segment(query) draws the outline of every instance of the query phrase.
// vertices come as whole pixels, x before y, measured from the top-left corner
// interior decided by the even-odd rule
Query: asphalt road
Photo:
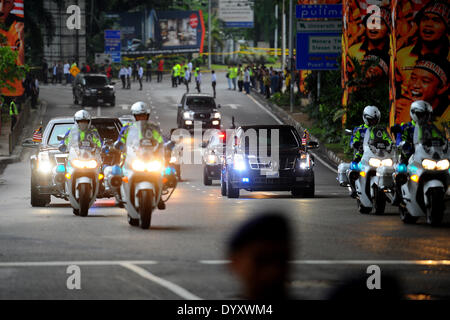
[[[448,210],[445,222],[440,228],[430,228],[422,220],[415,226],[404,225],[400,220],[396,209],[388,206],[384,216],[360,215],[356,209],[356,202],[348,197],[347,190],[338,186],[335,173],[318,161],[316,165],[316,197],[312,199],[294,199],[286,192],[242,192],[239,199],[221,198],[218,182],[209,188],[202,185],[202,169],[200,165],[183,165],[182,172],[183,179],[165,211],[156,211],[149,231],[128,226],[124,209],[114,207],[113,199],[97,201],[87,218],[75,217],[67,202],[53,198],[48,208],[34,208],[30,206],[30,181],[29,154],[22,162],[8,166],[0,177],[0,299],[239,299],[240,287],[227,268],[225,253],[226,242],[233,229],[246,219],[267,209],[281,210],[288,217],[295,232],[295,249],[292,265],[290,288],[294,297],[308,299],[323,299],[348,276],[368,277],[365,270],[371,264],[378,264],[383,272],[396,273],[409,299],[434,299],[450,297],[450,240]],[[166,134],[176,126],[176,106],[185,90],[184,85],[174,90],[166,79],[163,83],[144,83],[144,91],[138,91],[138,83],[133,83],[131,90],[123,90],[117,85],[117,105],[90,108],[92,115],[117,116],[128,114],[130,105],[137,100],[146,101],[152,108],[152,118],[159,123]],[[226,90],[225,74],[219,74],[217,102],[222,105],[224,127],[228,128],[234,115],[238,124],[276,124],[277,120],[250,97],[238,92]],[[56,116],[71,116],[80,108],[73,105],[70,86],[41,86],[41,98],[47,102],[47,108],[43,116],[43,123]],[[78,265],[81,271],[81,290],[69,290],[66,285],[68,265]],[[203,86],[205,91],[212,92],[206,75]]]

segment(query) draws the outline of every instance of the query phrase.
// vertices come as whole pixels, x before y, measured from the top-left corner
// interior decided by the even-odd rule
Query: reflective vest
[[[19,114],[17,108],[17,107],[14,101],[11,101],[10,106],[10,110],[9,115],[11,116],[15,115],[16,116]]]

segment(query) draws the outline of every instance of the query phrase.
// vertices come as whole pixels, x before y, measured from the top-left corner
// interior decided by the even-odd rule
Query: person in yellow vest
[[[237,86],[236,80],[238,72],[238,68],[235,66],[231,68],[230,72],[229,77],[231,80],[233,84],[233,90],[236,90],[236,84]]]
[[[181,76],[180,78],[181,70],[181,66],[178,62],[176,65],[176,77],[177,85],[180,84],[181,86]]]
[[[14,98],[11,100],[9,113],[11,120],[11,130],[12,132],[17,122],[17,117],[18,119],[19,114],[16,103],[16,98]]]
[[[175,64],[172,69],[172,88],[177,87],[177,68]]]

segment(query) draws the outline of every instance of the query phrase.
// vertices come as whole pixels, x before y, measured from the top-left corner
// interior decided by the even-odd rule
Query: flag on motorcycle
[[[38,143],[42,142],[43,131],[43,127],[41,125],[39,128],[34,131],[33,136],[33,142],[40,142]]]

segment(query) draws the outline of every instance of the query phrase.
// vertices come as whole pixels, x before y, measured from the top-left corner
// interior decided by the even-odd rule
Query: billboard
[[[225,27],[252,28],[254,27],[254,9],[253,11],[254,1],[252,0],[219,0],[219,19],[225,23]]]
[[[3,45],[9,46],[14,51],[18,52],[17,65],[24,65],[25,61],[24,34],[24,0],[0,0],[1,13],[0,18],[0,38],[2,38]],[[8,90],[5,88],[1,88],[1,94],[5,96],[20,96],[25,92],[20,79],[11,84],[16,90]]]
[[[410,121],[409,109],[412,102],[416,100],[425,100],[432,105],[436,124],[441,128],[443,123],[450,124],[449,89],[450,56],[449,47],[449,21],[450,7],[448,1],[422,0],[394,0],[392,5],[395,27],[392,37],[392,63],[394,67],[391,74],[391,84],[394,97],[391,108],[390,119],[391,124]]]
[[[155,11],[153,10],[148,13],[147,11],[127,13],[109,14],[108,17],[114,19],[114,29],[120,31],[121,37],[121,51],[122,55],[159,54],[166,53],[188,53],[203,52],[204,35],[205,31],[203,16],[202,11]]]

